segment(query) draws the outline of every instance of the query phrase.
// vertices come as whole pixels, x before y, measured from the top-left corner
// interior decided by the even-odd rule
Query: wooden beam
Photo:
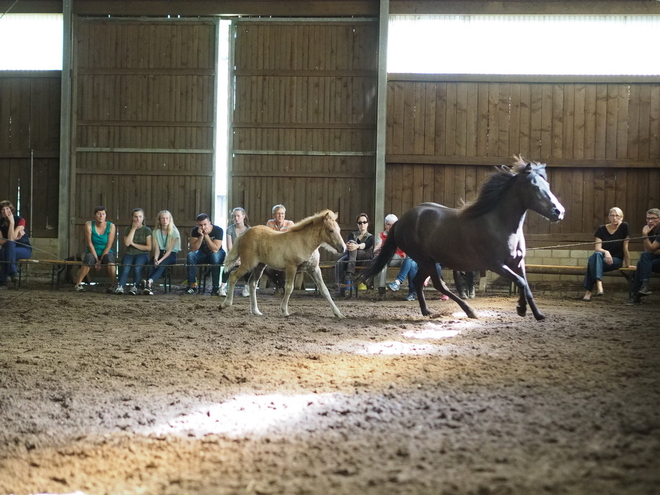
[[[138,15],[171,16],[255,15],[272,16],[374,16],[378,14],[378,2],[374,0],[331,0],[301,2],[296,0],[284,1],[271,1],[245,0],[218,2],[217,0],[196,1],[184,0],[111,0],[74,0],[74,13],[81,15],[121,15],[134,16]]]
[[[477,157],[455,156],[407,155],[390,155],[386,157],[387,164],[414,164],[437,165],[459,165],[482,166],[495,166],[504,164],[509,165],[513,162],[512,157]],[[653,160],[603,159],[553,159],[548,160],[548,168],[660,168],[660,159]]]
[[[452,0],[447,1],[427,0],[391,0],[390,14],[463,14],[508,15],[610,15],[618,14],[631,15],[639,15],[660,14],[660,3],[652,1],[604,1],[600,0],[584,1],[561,0],[553,1],[531,0],[495,1]]]
[[[483,82],[492,83],[496,82],[513,83],[533,83],[546,84],[559,83],[592,84],[655,84],[660,83],[660,76],[638,76],[626,75],[622,76],[616,75],[609,76],[605,75],[529,75],[473,74],[423,74],[401,73],[388,73],[388,81],[417,82]]]
[[[16,2],[15,0],[0,0],[0,14],[8,12],[12,14],[33,13],[63,13],[63,0],[40,0],[20,1]]]

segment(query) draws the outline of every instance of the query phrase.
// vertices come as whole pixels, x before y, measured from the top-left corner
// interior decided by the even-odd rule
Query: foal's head
[[[328,249],[339,253],[343,253],[346,247],[341,234],[341,230],[337,221],[337,214],[330,210],[324,210],[297,223],[291,227],[289,231],[303,230],[312,226],[318,235],[318,241]]]

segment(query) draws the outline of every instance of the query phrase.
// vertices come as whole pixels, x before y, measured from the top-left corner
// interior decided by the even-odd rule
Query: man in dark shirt
[[[647,223],[642,230],[644,249],[637,264],[632,290],[632,297],[628,303],[637,304],[641,303],[641,296],[646,296],[651,294],[649,287],[650,278],[652,272],[660,272],[660,209],[654,208],[647,211],[646,216]]]
[[[222,228],[212,224],[207,214],[201,213],[196,218],[197,226],[192,229],[190,241],[190,252],[187,257],[187,261],[188,287],[185,293],[193,294],[197,291],[196,272],[196,265],[201,264],[207,264],[211,265],[212,290],[211,296],[219,296],[219,284],[220,268],[224,261],[226,253],[222,248],[223,232]]]

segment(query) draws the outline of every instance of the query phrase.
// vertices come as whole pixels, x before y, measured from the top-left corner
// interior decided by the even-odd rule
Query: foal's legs
[[[294,266],[286,266],[286,276],[285,293],[280,306],[280,310],[284,316],[290,316],[288,310],[288,302],[294,286],[295,276],[297,272],[297,266],[293,265]]]
[[[229,283],[227,295],[225,299],[222,303],[219,308],[221,310],[232,305],[233,301],[234,287],[238,279],[242,277],[251,270],[246,263],[242,262],[240,266],[236,269],[230,273],[228,284]]]
[[[257,294],[256,289],[260,279],[266,267],[262,262],[257,267],[252,270],[248,283],[250,296],[250,313],[259,316],[263,315],[258,309],[256,293]]]
[[[440,269],[434,263],[434,267],[430,275],[435,289],[446,295],[458,304],[461,308],[466,314],[470,318],[478,318],[476,314],[472,308],[463,300],[450,291],[443,279],[441,278]]]
[[[333,300],[323,280],[321,271],[318,265],[314,267],[309,269],[308,272],[312,277],[317,287],[321,292],[326,299],[330,304],[332,308],[333,314],[339,318],[344,318],[343,314],[340,311]]]

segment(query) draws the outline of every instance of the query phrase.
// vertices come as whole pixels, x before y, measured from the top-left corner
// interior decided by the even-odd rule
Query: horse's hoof
[[[516,307],[517,313],[518,315],[522,317],[526,316],[526,308],[525,308],[518,306]]]
[[[468,318],[474,319],[478,319],[478,317],[476,313],[472,312],[469,312],[465,314],[469,317]]]
[[[335,316],[340,319],[345,319],[345,316],[343,314],[339,313],[335,313]]]
[[[541,313],[539,313],[535,315],[536,320],[539,321],[544,320],[546,317]]]
[[[431,316],[432,313],[427,309],[426,310],[422,309],[421,311],[423,316]]]

